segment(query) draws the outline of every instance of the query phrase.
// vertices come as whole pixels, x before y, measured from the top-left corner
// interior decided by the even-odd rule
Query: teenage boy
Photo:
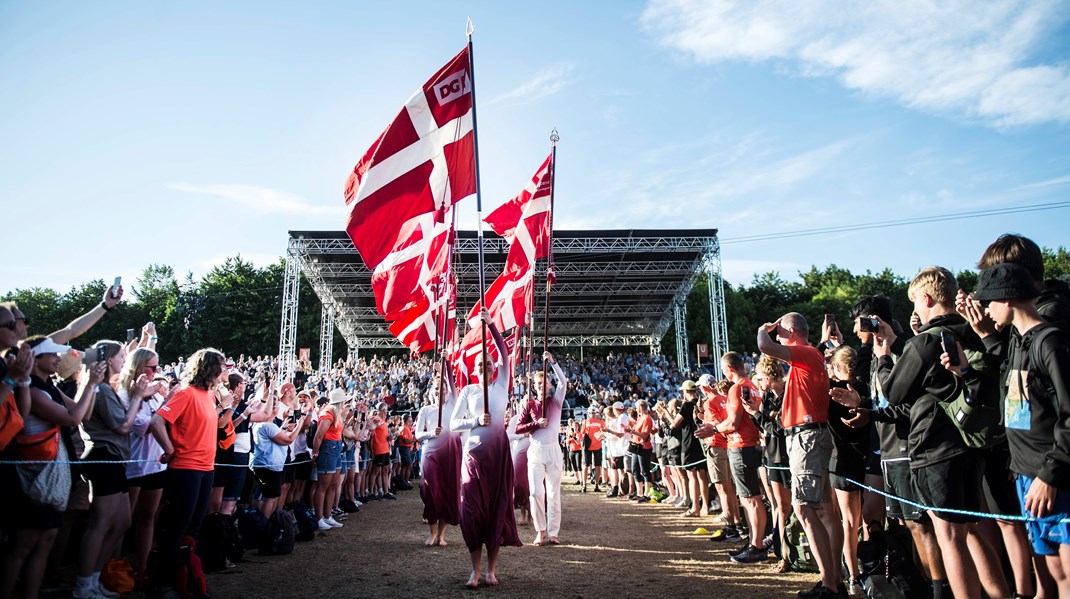
[[[1070,412],[1070,337],[1054,325],[1046,322],[1034,303],[1040,293],[1029,271],[1018,264],[998,264],[982,272],[974,299],[982,303],[997,328],[1001,331],[1013,326],[1008,348],[1006,376],[1001,382],[1006,431],[1011,453],[1011,470],[1018,474],[1017,487],[1023,515],[1039,518],[1027,522],[1034,552],[1043,556],[1059,587],[1059,596],[1070,596],[1070,527],[1063,521],[1070,517],[1070,430],[1064,416]]]
[[[937,509],[929,510],[948,580],[955,597],[980,597],[982,585],[989,597],[1007,597],[1009,592],[994,550],[976,532],[978,517],[944,511],[940,508],[980,512],[982,461],[977,453],[967,447],[957,427],[946,415],[939,403],[954,398],[962,389],[960,380],[939,364],[943,352],[940,332],[950,332],[963,347],[980,348],[981,343],[968,324],[955,310],[956,278],[945,267],[930,267],[921,271],[909,285],[908,294],[920,323],[917,336],[906,343],[901,357],[894,364],[890,354],[896,335],[887,323],[880,322],[873,349],[877,362],[879,384],[891,406],[910,405],[910,426],[907,440],[912,484],[922,503]]]

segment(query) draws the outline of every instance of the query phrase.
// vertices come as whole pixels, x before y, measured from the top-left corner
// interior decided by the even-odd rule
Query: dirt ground
[[[403,597],[528,598],[539,597],[598,598],[715,597],[720,598],[793,597],[800,590],[811,588],[818,577],[814,574],[781,574],[773,572],[773,564],[742,565],[731,562],[726,553],[737,546],[707,541],[708,537],[691,534],[699,525],[714,531],[713,518],[682,517],[682,509],[650,503],[641,505],[588,493],[583,495],[567,476],[563,484],[561,546],[502,548],[498,571],[501,586],[467,589],[464,585],[470,569],[468,555],[458,528],[447,531],[447,547],[428,548],[423,545],[428,528],[420,522],[422,506],[417,490],[399,493],[397,501],[373,501],[347,519],[344,528],[320,534],[313,542],[299,543],[291,556],[261,557],[247,552],[248,560],[232,572],[208,575],[210,595],[219,598],[264,597],[313,597],[382,598]],[[525,544],[535,537],[532,527],[520,527]]]

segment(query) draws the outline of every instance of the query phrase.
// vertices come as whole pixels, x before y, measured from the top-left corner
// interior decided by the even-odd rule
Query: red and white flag
[[[368,267],[374,269],[393,252],[402,248],[408,241],[403,232],[404,226],[418,216],[445,210],[462,199],[476,193],[473,117],[473,93],[467,47],[430,78],[412,97],[355,166],[346,181],[345,198],[348,209],[346,230]]]
[[[436,336],[439,343],[445,345],[455,340],[456,306],[456,294],[451,292],[447,297],[442,289],[442,296],[437,298],[426,298],[412,304],[389,325],[390,332],[415,354],[434,349],[436,343]],[[445,324],[441,319],[444,307],[447,311]],[[439,327],[443,327],[444,334],[439,332]]]

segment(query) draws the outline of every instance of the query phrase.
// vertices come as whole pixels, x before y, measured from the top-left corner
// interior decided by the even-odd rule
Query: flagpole
[[[549,236],[547,250],[547,272],[545,302],[543,345],[544,352],[542,364],[543,382],[543,398],[542,415],[545,419],[547,407],[549,386],[547,374],[547,361],[545,355],[548,351],[548,330],[552,281],[554,276],[553,259],[553,219],[554,191],[556,180],[556,145],[560,138],[555,127],[551,133],[550,138],[552,147],[549,173],[551,182],[550,193],[549,222]]]
[[[450,241],[447,250],[447,264],[445,272],[442,277],[443,292],[442,297],[442,326],[436,326],[436,342],[439,346],[441,352],[439,360],[440,366],[440,377],[438,389],[438,402],[439,406],[437,426],[441,429],[443,413],[445,379],[448,367],[447,328],[449,320],[449,306],[452,291],[451,287],[453,272],[453,253],[455,248],[456,218],[457,207],[454,203],[451,214],[451,230],[448,237]],[[436,285],[436,292],[440,289]],[[438,343],[441,337],[441,344]]]
[[[478,135],[475,84],[473,39],[472,35],[474,27],[469,17],[467,28],[469,72],[471,83],[473,138],[477,211],[478,227],[477,231],[478,243],[479,292],[481,309],[485,309],[484,238],[479,167]],[[489,387],[488,380],[491,376],[487,369],[489,358],[487,343],[487,323],[481,318],[482,340],[482,371],[481,381],[483,389],[484,414],[490,415],[489,398]],[[507,356],[500,356],[501,360],[506,360]]]

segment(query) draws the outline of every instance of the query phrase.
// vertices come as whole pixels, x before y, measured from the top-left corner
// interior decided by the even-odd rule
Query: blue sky
[[[36,286],[65,288],[93,278],[133,280],[149,262],[199,274],[237,252],[261,265],[282,255],[289,229],[340,229],[344,226],[343,186],[348,171],[411,94],[463,46],[466,18],[474,19],[483,201],[486,212],[518,193],[548,152],[550,129],[560,130],[555,224],[560,228],[720,228],[726,279],[738,284],[771,269],[791,278],[798,270],[835,263],[857,271],[890,267],[906,277],[931,263],[967,269],[997,234],[1016,230],[1047,246],[1065,245],[1069,209],[751,243],[730,243],[733,237],[1067,201],[1070,189],[1070,60],[1067,2],[804,2],[652,0],[645,2],[358,2],[1,2],[0,18],[0,195],[6,215],[8,257],[0,267],[0,291]],[[462,226],[475,227],[475,201],[462,203]]]

